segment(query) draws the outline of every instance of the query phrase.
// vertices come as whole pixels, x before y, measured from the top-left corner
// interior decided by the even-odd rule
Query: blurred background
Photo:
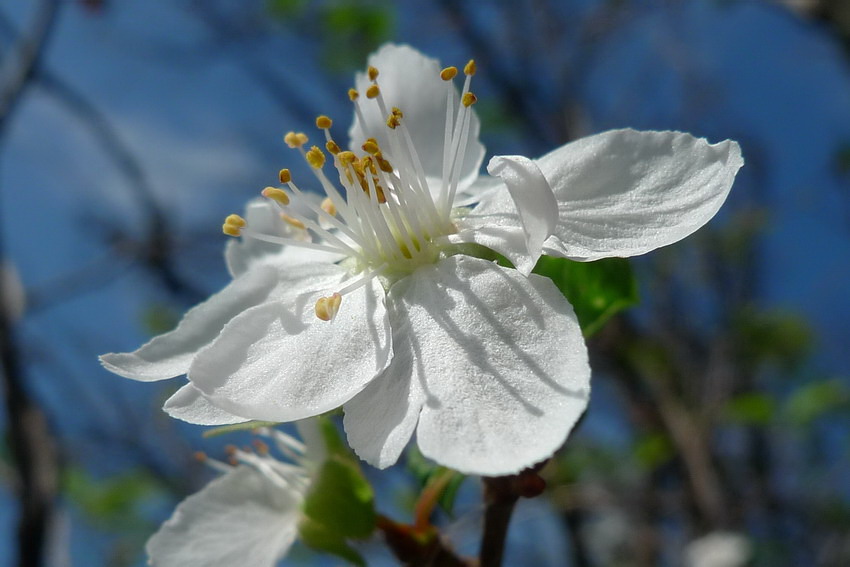
[[[850,4],[844,0],[430,0],[388,1],[325,0],[1,0],[0,15],[0,346],[3,403],[0,420],[0,566],[142,566],[144,543],[184,496],[204,485],[211,474],[192,458],[197,449],[219,456],[227,439],[202,439],[200,429],[169,419],[159,408],[177,384],[138,384],[109,374],[96,363],[98,353],[130,350],[176,324],[183,311],[227,283],[220,222],[274,180],[280,167],[302,167],[281,141],[287,130],[312,130],[316,114],[333,116],[336,139],[344,139],[351,112],[346,93],[370,52],[386,41],[406,42],[450,66],[477,59],[476,90],[486,152],[537,156],[569,140],[613,128],[684,130],[716,142],[730,137],[741,143],[746,161],[725,207],[710,225],[686,241],[632,261],[641,302],[614,317],[590,339],[595,389],[587,415],[545,474],[550,486],[542,498],[520,503],[508,543],[507,565],[634,566],[850,566],[850,298]],[[480,524],[479,485],[468,479],[443,526],[461,551],[473,551]],[[381,508],[406,521],[418,487],[415,462],[375,478]],[[287,565],[339,564],[298,546]],[[377,541],[363,546],[371,565],[394,565]]]

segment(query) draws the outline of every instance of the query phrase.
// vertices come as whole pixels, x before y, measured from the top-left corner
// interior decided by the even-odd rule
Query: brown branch
[[[520,497],[529,498],[539,496],[545,489],[545,482],[537,473],[546,462],[515,475],[500,477],[483,477],[485,510],[484,517],[484,526],[479,555],[479,567],[501,567],[510,520],[516,503]]]
[[[17,533],[19,567],[40,567],[44,563],[47,540],[52,521],[54,501],[57,493],[59,461],[56,446],[45,415],[26,390],[24,376],[10,313],[3,308],[0,312],[0,363],[5,391],[9,441],[17,477],[17,490],[20,506]],[[4,138],[12,114],[20,103],[40,64],[55,22],[59,4],[58,0],[44,0],[38,7],[29,31],[19,36],[3,61],[4,82],[0,89],[0,141]],[[0,306],[8,295],[0,277]],[[3,252],[2,237],[0,233],[0,257]]]

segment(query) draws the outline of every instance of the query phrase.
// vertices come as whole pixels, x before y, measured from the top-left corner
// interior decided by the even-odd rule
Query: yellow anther
[[[329,321],[335,317],[339,310],[341,303],[342,297],[339,293],[335,293],[329,297],[322,297],[315,303],[315,311],[316,315],[320,320]]]
[[[355,101],[359,98],[359,94],[357,90],[351,87],[348,91],[348,95],[351,101]]]
[[[473,92],[468,92],[463,95],[462,99],[462,103],[465,107],[469,107],[477,102],[477,97]]]
[[[458,69],[454,66],[450,66],[443,69],[440,74],[441,79],[445,81],[449,81],[453,79],[458,73]]]
[[[267,455],[269,452],[269,447],[266,443],[259,439],[255,439],[251,442],[257,454],[262,455]]]
[[[475,74],[477,69],[475,61],[471,58],[466,65],[464,67],[464,74],[468,76],[474,75]]]
[[[325,155],[318,146],[313,146],[306,154],[306,159],[311,166],[317,169],[321,169],[325,162]]]
[[[289,169],[285,168],[279,171],[279,179],[282,184],[286,184],[291,182],[291,173]]]
[[[241,228],[235,225],[224,223],[222,226],[222,230],[225,235],[236,237],[241,236]]]
[[[285,135],[284,140],[287,145],[291,148],[296,148],[301,147],[306,144],[308,140],[307,136],[303,133],[290,132]]]
[[[341,150],[337,143],[332,140],[330,140],[326,142],[325,146],[328,152],[334,155],[335,155],[339,154]]]
[[[240,228],[245,227],[247,223],[240,215],[234,214],[229,214],[225,220],[225,224],[231,225]]]
[[[332,216],[336,216],[337,212],[336,207],[333,202],[328,196],[321,203],[321,209],[327,213]]]
[[[398,117],[399,118],[403,118],[404,116],[403,112],[397,107],[392,107],[392,111],[391,109],[393,115]]]
[[[366,91],[366,94],[367,98],[372,99],[376,98],[380,93],[380,89],[377,84],[372,84],[374,85],[370,85]]]
[[[386,123],[389,128],[393,129],[397,128],[400,124],[400,122],[399,117],[394,114],[390,114],[388,118]]]
[[[349,164],[354,163],[357,159],[355,153],[345,150],[347,151],[341,151],[337,156],[341,163],[345,164]]]
[[[389,161],[379,155],[375,155],[379,168],[383,171],[389,173],[393,173],[393,168]]]
[[[280,213],[280,217],[283,221],[297,229],[306,230],[306,227],[304,223],[298,219],[284,213]]]
[[[372,66],[369,66],[367,71],[369,80],[371,81],[375,81],[379,74],[379,73],[378,69]]]
[[[265,197],[273,200],[284,206],[288,205],[290,203],[290,199],[288,195],[282,190],[277,188],[271,187],[267,187],[260,193]]]
[[[316,118],[316,124],[317,128],[322,129],[329,129],[332,125],[332,121],[329,117],[324,115],[320,115],[320,116]]]
[[[380,149],[377,143],[374,139],[369,139],[362,145],[362,149],[369,154],[374,155],[378,153]]]

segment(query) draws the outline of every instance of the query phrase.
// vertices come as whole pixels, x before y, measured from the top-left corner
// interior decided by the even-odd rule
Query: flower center
[[[319,204],[295,184],[288,169],[279,171],[279,182],[287,188],[267,187],[261,194],[279,208],[280,218],[291,237],[283,237],[252,230],[241,216],[231,215],[225,220],[223,231],[230,236],[244,236],[266,241],[335,253],[350,259],[353,276],[343,287],[316,302],[316,316],[323,320],[332,320],[339,309],[344,295],[379,277],[388,284],[414,272],[417,268],[437,261],[448,242],[446,237],[456,231],[451,214],[468,140],[473,105],[478,98],[469,90],[476,64],[471,59],[464,68],[465,79],[462,94],[458,96],[453,84],[458,68],[448,66],[439,73],[446,86],[447,97],[442,171],[438,182],[427,178],[402,109],[387,105],[378,82],[379,70],[370,66],[367,71],[370,84],[365,93],[365,102],[354,88],[348,91],[357,119],[368,138],[359,149],[342,150],[330,133],[331,119],[323,115],[316,119],[316,127],[324,132],[324,150],[315,144],[307,150],[308,136],[290,131],[284,138],[287,145],[301,153],[324,190],[324,200]],[[364,119],[363,104],[374,104],[386,119],[383,125],[370,124]],[[324,173],[328,159],[328,154],[342,190]],[[386,148],[378,144],[379,133],[385,141]],[[383,132],[369,131],[379,127]]]

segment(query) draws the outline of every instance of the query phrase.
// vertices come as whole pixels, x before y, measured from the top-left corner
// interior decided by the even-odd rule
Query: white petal
[[[362,287],[345,295],[336,318],[329,322],[319,320],[313,311],[316,300],[331,293],[333,289],[323,289],[303,294],[292,300],[269,303],[250,309],[232,320],[213,343],[197,355],[188,374],[190,381],[214,404],[233,414],[261,420],[291,421],[320,414],[340,406],[360,391],[387,366],[392,350],[389,324],[385,309],[383,288],[375,279]]]
[[[488,166],[488,172],[492,175],[500,177],[505,183],[519,214],[526,240],[526,247],[532,267],[541,254],[543,242],[553,231],[558,221],[558,203],[546,179],[533,161],[521,156],[497,156],[492,158]],[[529,271],[521,270],[527,275]]]
[[[555,234],[544,244],[544,252],[586,261],[615,256],[626,257],[644,253],[675,242],[691,234],[712,218],[727,197],[737,171],[743,164],[738,144],[728,140],[714,145],[685,133],[671,132],[639,132],[632,130],[615,130],[582,139],[559,148],[536,161],[558,198],[560,219]]]
[[[146,548],[152,567],[231,567],[236,564],[257,567],[273,567],[288,551],[296,537],[302,499],[300,492],[283,488],[252,468],[240,466],[211,482],[199,492],[189,497],[178,506],[173,515],[148,542]]]
[[[573,310],[550,280],[533,275],[526,279],[519,273],[476,258],[456,255],[419,271],[392,287],[388,298],[410,322],[408,337],[413,355],[413,382],[418,381],[426,397],[417,428],[417,441],[423,454],[446,466],[468,474],[501,475],[515,473],[550,456],[561,445],[588,403],[590,372],[587,351]]]
[[[442,176],[447,94],[447,85],[439,76],[441,68],[437,60],[425,56],[407,45],[386,44],[370,57],[368,64],[378,69],[380,73],[377,79],[383,97],[389,108],[397,107],[405,114],[403,119],[409,130],[426,175],[430,179],[440,180]],[[363,96],[370,83],[365,73],[359,73],[356,77],[355,86],[362,96],[358,101],[366,121],[365,126],[355,120],[350,130],[351,148],[358,150],[367,137],[375,137],[392,162],[386,117],[382,115],[376,102]],[[480,124],[476,114],[472,110],[468,140],[461,170],[459,187],[466,187],[477,177],[484,154],[484,147],[478,140]],[[440,183],[428,183],[432,191],[439,192]],[[458,112],[456,107],[452,115],[457,116]]]
[[[424,397],[418,382],[412,380],[412,354],[410,349],[408,324],[405,318],[396,316],[390,308],[390,319],[393,330],[393,358],[386,370],[357,395],[344,405],[344,425],[349,444],[358,456],[373,466],[383,469],[394,464],[409,441],[417,424]],[[401,337],[401,343],[397,342],[396,337]]]
[[[213,405],[190,382],[181,388],[166,401],[163,407],[164,411],[172,417],[191,423],[201,425],[223,425],[239,423],[243,423],[250,420],[235,416]]]
[[[186,373],[196,352],[211,342],[218,334],[227,322],[243,311],[262,302],[269,296],[277,281],[277,270],[263,266],[245,273],[209,299],[189,310],[174,330],[156,337],[132,353],[108,353],[99,358],[105,368],[124,377],[142,381],[152,381],[170,378]]]

